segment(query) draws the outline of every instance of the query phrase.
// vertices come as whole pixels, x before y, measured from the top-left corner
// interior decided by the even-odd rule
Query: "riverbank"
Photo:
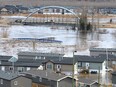
[[[98,27],[98,18],[99,20],[99,28],[116,28],[116,18],[115,20],[116,16],[116,15],[112,14],[105,15],[101,14],[97,15],[99,14],[95,14],[93,17],[93,23],[95,27]],[[34,17],[41,19],[42,18],[43,20],[43,18],[47,19],[45,18],[46,16],[49,20],[52,16],[54,19],[55,20],[59,18],[62,18],[60,19],[64,18],[66,20],[70,19],[74,19],[74,15],[68,15],[54,14],[55,15],[51,14],[37,14],[39,15],[35,14],[31,16]],[[16,21],[14,20],[19,19],[19,15],[21,19],[25,19],[26,18],[28,14],[14,14],[12,15],[1,15],[1,17],[3,17],[7,19],[8,20],[10,19],[8,19],[9,17],[12,22],[10,22],[16,25],[17,23],[14,22]],[[92,17],[90,14],[88,17],[88,23],[89,21],[92,25]],[[110,24],[110,19],[112,19],[112,21]],[[19,23],[18,24],[19,26]]]

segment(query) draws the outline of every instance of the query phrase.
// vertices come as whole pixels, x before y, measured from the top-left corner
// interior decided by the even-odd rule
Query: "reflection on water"
[[[83,51],[87,51],[90,47],[92,47],[111,48],[116,47],[116,29],[111,28],[107,29],[106,28],[102,29],[102,27],[98,33],[98,31],[96,32],[90,33],[92,32],[84,33],[83,33],[79,31],[70,30],[68,29],[64,26],[59,26],[55,29],[51,29],[51,26],[24,26],[18,25],[20,26],[14,25],[9,28],[10,32],[10,36],[8,37],[13,38],[42,38],[51,37],[55,37],[56,40],[59,40],[63,42],[62,45],[62,47],[65,53],[72,53],[73,50]],[[56,50],[58,50],[58,45],[57,48],[53,48]],[[59,49],[61,47],[60,45]],[[27,44],[26,42],[25,44]]]

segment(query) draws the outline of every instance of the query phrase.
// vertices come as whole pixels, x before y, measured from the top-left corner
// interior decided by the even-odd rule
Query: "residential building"
[[[50,60],[43,62],[43,65],[45,70],[49,70],[54,71],[59,73],[63,73],[67,75],[72,75],[73,70],[74,70],[74,74],[77,74],[77,65],[76,60],[73,64],[73,58],[65,58],[62,60],[58,61],[54,61]],[[73,67],[74,64],[74,69]]]
[[[17,74],[18,73],[7,73],[9,72],[0,71],[0,87],[32,87],[32,80],[30,79],[25,77],[25,76]]]
[[[116,54],[116,49],[114,48],[90,48],[89,51],[90,51],[90,55],[93,56],[99,56],[101,54],[108,54],[106,53],[111,54]]]
[[[29,13],[28,9],[30,8],[26,7],[25,7],[21,5],[16,5],[17,9],[18,7],[19,13]]]
[[[2,62],[0,66],[1,66],[1,70],[4,71],[11,72],[22,72],[27,71],[31,69],[33,70],[34,69],[38,69],[40,65],[41,67],[43,60],[35,59],[19,59],[19,60],[13,63],[9,62],[10,61]],[[15,71],[13,71],[13,70],[14,70]]]
[[[90,73],[94,72],[98,73],[100,69],[100,73],[101,73],[105,72],[106,64],[106,59],[102,57],[96,56],[87,56],[77,55],[73,56],[75,57],[75,61],[77,61],[78,67],[78,72],[79,72],[83,70],[89,70]]]
[[[11,56],[0,55],[0,70],[5,71],[6,71],[6,67],[7,65],[3,63],[8,63],[8,60],[13,57]]]
[[[60,54],[55,54],[49,53],[51,54],[47,53],[35,53],[35,54],[30,52],[28,56],[28,53],[27,56],[24,52],[25,55],[20,55],[18,56],[18,60],[15,62],[14,63],[9,61],[12,56],[0,56],[0,70],[10,72],[15,72],[13,71],[18,72],[22,72],[27,71],[31,69],[33,70],[34,69],[43,69],[42,62],[49,60],[59,60],[63,59],[63,53],[62,55]]]
[[[116,55],[112,54],[107,54],[109,55],[103,54],[98,55],[103,58],[107,58],[106,59],[108,62],[108,67],[110,67],[114,69],[116,69]]]
[[[0,13],[3,14],[14,14],[19,12],[17,11],[19,11],[17,7],[13,5],[6,5],[0,8]]]
[[[37,86],[42,87],[71,87],[72,85],[72,77],[64,75],[65,74],[59,74],[52,71],[46,70],[32,70],[22,73],[26,75],[26,77],[27,77],[31,79],[32,79],[32,87],[39,87]],[[74,78],[74,85],[76,81]]]
[[[73,71],[75,75],[76,74],[81,71],[85,70],[89,70],[90,73],[94,72],[98,73],[100,69],[100,73],[101,73],[105,72],[106,64],[106,59],[102,57],[96,56],[98,57],[88,56],[76,55],[75,54],[73,58],[65,58],[59,61],[52,61],[50,60],[43,62],[44,69],[47,70],[51,70],[57,72],[63,73],[67,75],[72,75]]]

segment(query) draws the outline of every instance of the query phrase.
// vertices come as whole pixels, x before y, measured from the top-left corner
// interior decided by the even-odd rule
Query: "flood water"
[[[62,52],[62,51],[67,54],[69,54],[73,52],[75,50],[77,50],[79,54],[89,54],[89,48],[92,47],[109,48],[116,48],[116,29],[114,28],[104,28],[98,29],[101,31],[98,33],[94,32],[94,33],[89,32],[87,33],[82,33],[77,30],[71,30],[71,27],[68,27],[68,30],[66,26],[55,26],[54,30],[53,27],[51,30],[51,26],[29,26],[17,25],[13,25],[8,28],[9,33],[9,37],[7,38],[40,38],[55,37],[56,40],[58,40],[62,41],[62,44],[58,45],[54,48],[52,47],[50,51],[51,52],[55,52],[59,51]],[[25,45],[19,45],[15,43],[16,46],[13,48],[16,52],[17,50],[15,49],[19,49],[21,52],[22,50],[18,48],[22,47],[23,47],[23,51],[24,49],[24,48],[30,51],[33,49],[30,49],[31,47],[28,48],[27,46],[25,47],[26,44],[30,44],[28,43],[21,43]],[[42,46],[42,47],[39,46],[37,50],[38,50],[42,49],[43,51],[43,52],[48,50],[47,48]],[[42,44],[45,45],[47,45],[47,43]],[[9,51],[11,48],[13,47],[9,48]],[[102,32],[103,31],[105,32]]]

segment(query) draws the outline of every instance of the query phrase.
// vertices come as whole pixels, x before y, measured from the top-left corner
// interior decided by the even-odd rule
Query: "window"
[[[3,84],[3,79],[2,80],[1,78],[0,83]]]
[[[5,66],[2,66],[1,69],[3,71],[5,71]]]
[[[47,58],[43,57],[44,60]]]
[[[42,78],[40,76],[39,81],[42,82]]]
[[[10,65],[9,70],[13,70],[13,67],[11,66]]]
[[[18,67],[18,71],[21,72],[25,71],[24,70],[24,67]]]
[[[61,65],[57,65],[57,69],[61,68]]]
[[[52,69],[52,64],[48,64],[47,67],[47,69]]]
[[[57,65],[57,70],[58,72],[61,71],[61,65]]]
[[[14,85],[18,85],[18,82],[16,81],[14,81]]]
[[[30,70],[30,67],[27,67],[27,71]]]

